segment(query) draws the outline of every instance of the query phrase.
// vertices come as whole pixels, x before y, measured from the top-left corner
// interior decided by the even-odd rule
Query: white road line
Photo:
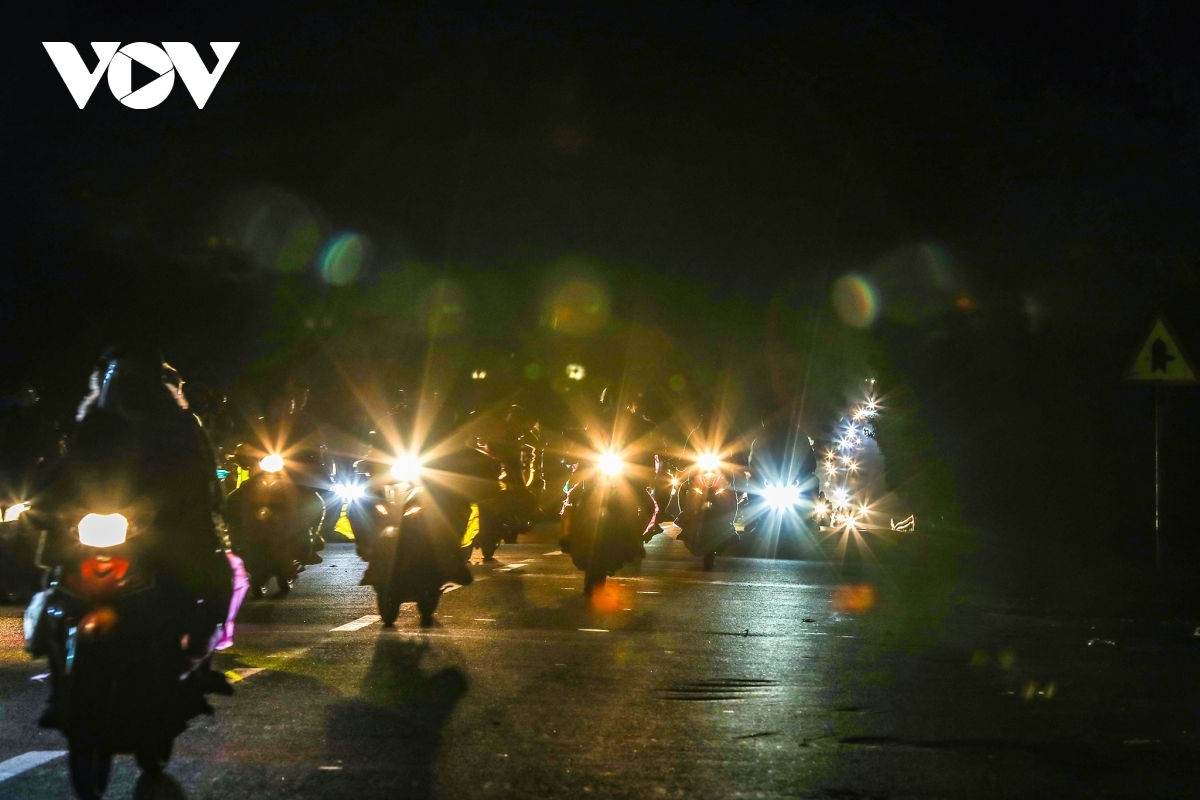
[[[356,631],[381,621],[381,616],[374,614],[368,614],[356,620],[331,629],[330,632],[341,632]]]
[[[239,669],[228,670],[224,673],[225,677],[232,683],[236,683],[266,670],[262,668],[237,668]]]
[[[563,552],[560,550],[555,550],[557,551],[553,551],[542,554],[548,556],[563,555]]]
[[[61,756],[66,755],[67,751],[58,750],[54,751],[31,751],[12,758],[0,763],[0,782],[5,781],[22,773]]]
[[[611,632],[607,629],[591,628],[580,628],[579,631],[584,632],[606,632],[604,633]]]
[[[312,650],[314,646],[310,645],[305,647],[295,648],[291,650],[268,654],[265,657],[272,660],[290,660],[302,657]]]
[[[462,588],[462,586],[458,584],[452,584],[443,589],[443,594]]]

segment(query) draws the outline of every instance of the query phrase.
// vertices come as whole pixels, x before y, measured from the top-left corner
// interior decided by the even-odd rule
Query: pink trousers
[[[249,576],[242,559],[233,553],[227,551],[227,556],[233,572],[233,591],[226,620],[223,627],[223,633],[215,646],[215,650],[224,650],[233,646],[233,637],[236,617],[242,603],[250,587]]]

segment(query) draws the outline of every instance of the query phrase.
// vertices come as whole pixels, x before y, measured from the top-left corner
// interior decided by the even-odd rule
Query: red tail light
[[[80,566],[80,588],[84,593],[94,596],[104,596],[113,594],[122,588],[131,563],[127,559],[117,556],[104,556],[94,555],[85,559]]]

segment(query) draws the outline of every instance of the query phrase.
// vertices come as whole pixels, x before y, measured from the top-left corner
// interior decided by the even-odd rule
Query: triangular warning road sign
[[[1136,358],[1127,376],[1129,380],[1185,384],[1197,382],[1197,373],[1190,360],[1178,345],[1176,339],[1170,332],[1163,318],[1159,317],[1155,322]]]

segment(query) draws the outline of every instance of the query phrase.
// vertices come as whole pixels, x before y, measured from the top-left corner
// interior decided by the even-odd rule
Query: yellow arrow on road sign
[[[1130,381],[1142,381],[1184,384],[1197,382],[1196,372],[1190,360],[1179,346],[1167,327],[1164,319],[1159,317],[1155,322],[1136,358],[1127,376]]]

